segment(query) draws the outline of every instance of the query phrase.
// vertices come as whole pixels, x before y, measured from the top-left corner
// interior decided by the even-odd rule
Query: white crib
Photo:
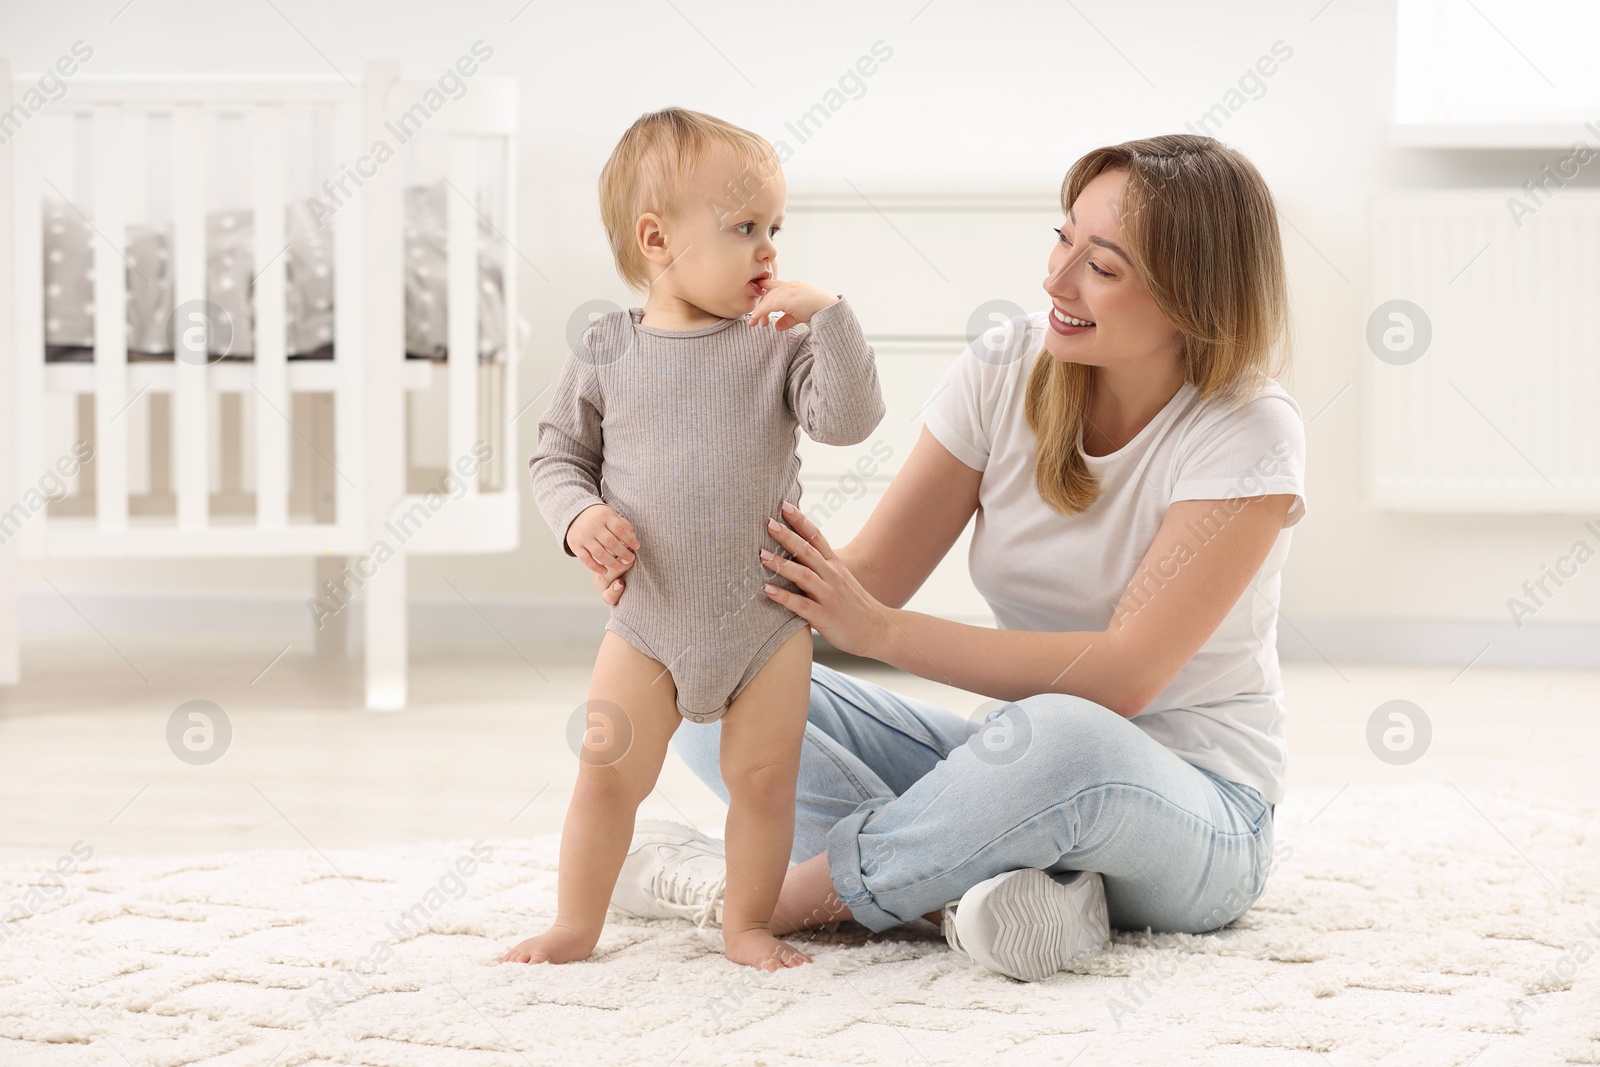
[[[396,62],[371,63],[357,86],[340,79],[71,79],[64,97],[32,115],[12,108],[36,82],[17,80],[0,59],[0,116],[12,115],[0,153],[0,540],[0,686],[19,678],[17,599],[21,557],[314,557],[317,589],[302,591],[330,606],[315,634],[319,652],[344,654],[346,600],[363,603],[367,707],[393,710],[407,703],[407,555],[507,551],[517,544],[519,497],[513,454],[519,316],[517,312],[515,81],[479,75],[414,129],[402,144],[391,124],[434,84],[402,82]],[[128,268],[118,236],[155,204],[166,212],[173,312],[207,297],[207,210],[234,194],[253,212],[253,358],[213,358],[202,331],[171,337],[171,349],[192,355],[129,359],[127,286],[93,284],[92,360],[58,363],[46,358],[43,202],[58,192],[93,226],[93,279],[123,279]],[[285,212],[319,186],[357,167],[363,173],[325,224],[333,229],[332,358],[294,358],[285,353]],[[402,183],[432,163],[445,180],[446,357],[407,358]],[[486,233],[497,246],[504,340],[491,356],[480,357],[480,262]],[[48,477],[69,446],[94,454],[72,478]],[[373,165],[369,152],[380,139],[396,150],[395,158]],[[75,488],[39,506],[39,486]],[[50,167],[73,158],[77,180]],[[224,142],[246,148],[219,162]]]

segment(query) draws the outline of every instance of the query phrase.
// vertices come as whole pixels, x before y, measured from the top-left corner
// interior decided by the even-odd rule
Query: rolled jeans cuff
[[[850,909],[854,920],[874,932],[881,932],[910,921],[882,909],[865,885],[860,849],[860,835],[865,823],[881,807],[892,801],[892,796],[865,799],[848,815],[841,819],[828,831],[826,851],[832,884],[841,902]]]

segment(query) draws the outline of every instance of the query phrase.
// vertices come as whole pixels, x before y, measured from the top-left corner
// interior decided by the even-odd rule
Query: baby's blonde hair
[[[729,147],[738,159],[759,169],[745,181],[760,184],[776,173],[779,164],[773,146],[762,136],[703,113],[676,106],[644,114],[624,133],[602,170],[599,186],[601,216],[620,276],[633,288],[642,290],[649,285],[648,263],[638,245],[634,229],[641,214],[651,212],[665,217],[681,208],[682,186],[711,149],[719,145]],[[741,189],[732,189],[730,211],[741,201]]]

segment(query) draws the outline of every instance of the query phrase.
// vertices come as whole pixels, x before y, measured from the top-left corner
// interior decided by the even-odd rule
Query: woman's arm
[[[878,637],[858,652],[931,680],[998,699],[1013,700],[1051,691],[1081,696],[1132,718],[1165,688],[1223,620],[1270,552],[1294,497],[1290,493],[1244,499],[1179,501],[1169,506],[1162,525],[1117,606],[1110,626],[1104,632],[1031,632],[975,627],[880,604]],[[1215,530],[1206,541],[1198,541],[1193,530]]]
[[[977,509],[982,473],[957,460],[923,425],[916,445],[855,537],[836,552],[868,593],[884,605],[900,608],[915,594],[953,545]]]

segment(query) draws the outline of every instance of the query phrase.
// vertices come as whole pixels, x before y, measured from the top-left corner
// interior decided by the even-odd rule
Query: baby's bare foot
[[[598,933],[590,933],[558,925],[554,925],[543,934],[522,941],[503,956],[501,962],[541,963],[546,962],[558,964],[586,959],[592,952],[598,940]]]
[[[741,933],[725,935],[725,957],[734,962],[768,971],[773,971],[812,962],[811,957],[773,936],[770,932],[763,930],[751,930]]]

